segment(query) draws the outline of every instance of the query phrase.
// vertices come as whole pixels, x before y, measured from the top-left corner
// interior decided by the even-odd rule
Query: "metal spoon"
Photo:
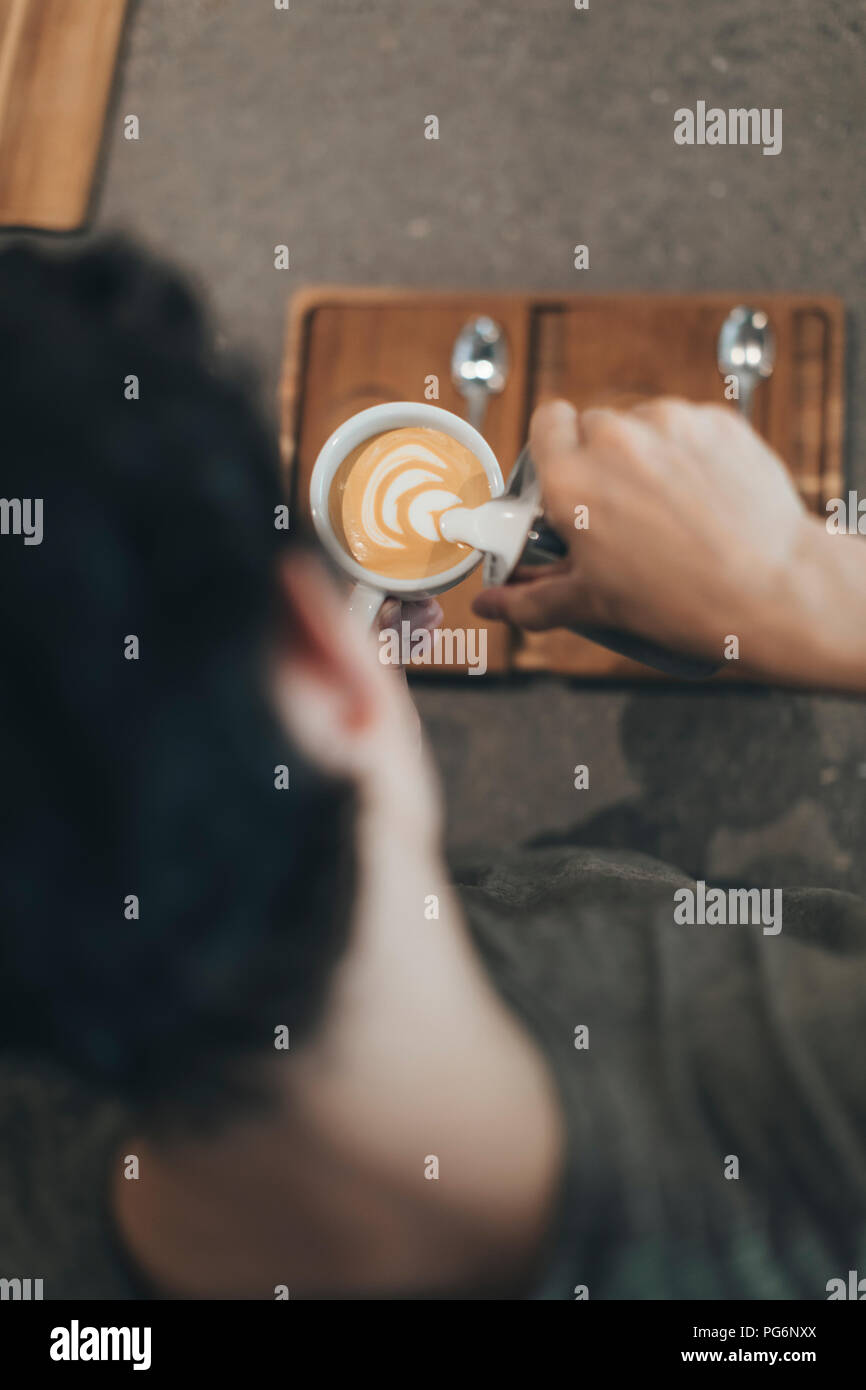
[[[482,432],[489,396],[503,392],[509,369],[509,355],[504,331],[496,321],[487,316],[479,316],[466,323],[456,339],[451,360],[451,372],[453,384],[467,402],[469,419],[474,428]]]
[[[766,312],[741,305],[733,309],[726,318],[719,333],[717,348],[718,369],[723,376],[734,375],[738,381],[738,403],[740,412],[747,420],[751,420],[754,391],[759,382],[770,378],[775,364],[775,336]]]

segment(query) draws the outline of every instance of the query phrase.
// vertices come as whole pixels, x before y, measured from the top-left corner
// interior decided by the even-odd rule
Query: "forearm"
[[[810,518],[804,529],[803,542],[784,584],[762,612],[755,649],[742,652],[744,667],[759,678],[807,687],[866,693],[866,540],[856,536],[830,535],[819,521]]]

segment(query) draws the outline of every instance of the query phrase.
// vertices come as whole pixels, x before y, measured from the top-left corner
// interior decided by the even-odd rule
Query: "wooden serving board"
[[[0,0],[0,224],[67,232],[81,225],[86,215],[127,0]]]
[[[661,394],[723,404],[723,382],[716,366],[716,337],[726,315],[737,303],[749,302],[768,311],[778,341],[775,374],[756,391],[754,425],[787,463],[808,507],[823,514],[827,499],[842,492],[844,310],[840,300],[821,296],[778,294],[620,295],[588,296],[543,294],[443,293],[409,290],[315,287],[299,293],[290,304],[281,393],[281,445],[294,507],[309,517],[309,481],[317,453],[331,432],[350,415],[373,404],[402,399],[424,401],[431,376],[438,378],[438,405],[463,415],[466,408],[450,380],[450,355],[458,331],[471,316],[488,313],[502,325],[508,338],[511,367],[504,394],[491,400],[484,432],[507,477],[526,437],[530,415],[538,402],[559,395],[583,409],[591,405],[626,406]],[[441,598],[447,627],[487,627],[488,671],[531,670],[597,678],[645,678],[653,672],[569,632],[527,634],[484,623],[470,612],[471,599],[481,585],[480,570]],[[432,666],[420,669],[435,675],[444,669]]]

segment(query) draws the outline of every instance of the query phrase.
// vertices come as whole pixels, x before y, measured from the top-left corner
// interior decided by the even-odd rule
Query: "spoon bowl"
[[[720,373],[725,377],[733,375],[737,378],[739,391],[738,402],[741,413],[750,419],[753,393],[760,381],[768,379],[774,370],[776,354],[775,336],[766,311],[740,304],[729,313],[720,330],[717,346],[717,362]]]
[[[467,402],[470,422],[479,432],[482,427],[489,397],[504,391],[509,369],[509,355],[504,331],[498,323],[488,316],[481,315],[464,324],[455,342],[451,360],[451,375],[453,384]]]

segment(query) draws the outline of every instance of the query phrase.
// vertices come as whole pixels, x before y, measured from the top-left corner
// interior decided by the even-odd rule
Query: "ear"
[[[346,601],[319,561],[306,552],[285,557],[280,563],[279,586],[283,602],[282,619],[273,656],[274,690],[278,711],[294,740],[320,767],[346,776],[361,771],[370,737],[381,718],[381,673],[370,637],[348,613]]]

